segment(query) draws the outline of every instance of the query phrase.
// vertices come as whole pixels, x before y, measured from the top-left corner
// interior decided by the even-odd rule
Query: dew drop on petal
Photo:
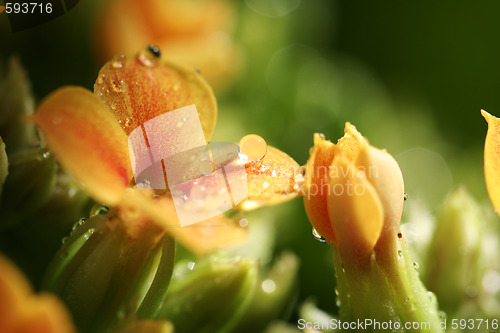
[[[148,50],[142,50],[137,56],[139,63],[146,67],[154,67],[156,63],[157,58]]]
[[[243,159],[250,161],[259,161],[264,158],[267,152],[267,144],[263,138],[259,136],[254,134],[244,136],[239,143],[240,154],[245,156]]]
[[[161,53],[159,47],[155,45],[150,45],[146,48],[154,57],[159,58],[161,58]]]
[[[117,55],[113,58],[111,63],[111,67],[115,69],[119,69],[124,67],[124,62],[126,59],[125,55],[124,54],[121,54]]]
[[[318,231],[314,228],[312,229],[312,233],[316,240],[320,242],[326,242],[326,239],[321,236]]]
[[[200,171],[203,175],[207,176],[211,174],[212,174],[213,170],[212,163],[211,164],[210,160],[202,160],[200,163]]]
[[[239,222],[239,225],[244,228],[248,226],[248,220],[246,218],[242,218]]]

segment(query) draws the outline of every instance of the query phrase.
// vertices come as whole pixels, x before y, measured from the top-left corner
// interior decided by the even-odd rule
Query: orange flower
[[[33,118],[37,125],[42,129],[49,148],[54,151],[67,171],[76,177],[96,200],[118,208],[119,214],[130,237],[138,237],[151,220],[197,254],[203,254],[218,248],[238,243],[245,238],[246,231],[232,220],[222,215],[191,226],[181,227],[170,194],[155,193],[151,190],[129,185],[133,177],[127,137],[134,129],[143,127],[145,122],[156,117],[185,106],[195,104],[205,138],[208,142],[215,126],[217,107],[212,90],[198,73],[161,59],[158,48],[150,47],[131,57],[117,56],[102,68],[94,86],[94,93],[79,87],[64,87],[51,94],[40,104]],[[259,163],[270,163],[277,169],[279,164],[297,166],[291,158],[270,146],[269,153]],[[265,182],[265,175],[258,171],[254,171],[255,180],[259,185]],[[281,180],[288,181],[293,178],[293,172],[283,172]],[[257,195],[249,189],[249,199],[256,200]],[[277,198],[283,200],[294,196],[289,193]],[[255,162],[249,162],[246,166],[250,168]],[[273,202],[279,200],[263,200]]]
[[[48,333],[65,333],[76,332],[69,313],[60,301],[54,296],[47,294],[43,294],[35,295],[26,279],[4,256],[0,254],[0,332],[5,333],[24,332],[29,333],[33,332]]]
[[[217,88],[224,86],[237,72],[240,65],[241,54],[239,50],[233,43],[229,34],[233,13],[233,9],[230,2],[225,0],[184,1],[170,0],[148,0],[144,1],[124,0],[111,0],[105,6],[100,16],[96,30],[99,42],[99,50],[106,60],[117,54],[122,53],[126,54],[134,52],[146,44],[152,43],[160,46],[163,50],[167,50],[166,59],[177,62],[181,62],[191,67],[200,69],[211,85]]]
[[[496,211],[500,215],[500,118],[495,117],[482,109],[481,113],[488,123],[488,130],[485,142],[484,155],[484,169],[487,188],[490,198]]]
[[[348,122],[345,127],[345,134],[337,144],[325,140],[323,136],[316,134],[314,138],[314,146],[307,165],[304,199],[305,208],[309,218],[316,231],[330,243],[336,243],[340,252],[345,255],[349,254],[359,257],[370,256],[371,252],[383,239],[396,236],[403,205],[403,181],[401,173],[396,161],[386,152],[371,146],[365,138]]]

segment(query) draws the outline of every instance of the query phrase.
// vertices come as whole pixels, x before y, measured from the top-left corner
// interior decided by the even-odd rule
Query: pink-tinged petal
[[[490,198],[496,211],[500,215],[500,118],[495,117],[482,109],[481,113],[488,123],[488,130],[485,142],[484,155],[484,168],[486,184]]]
[[[89,91],[79,87],[65,87],[56,91],[43,100],[32,118],[43,132],[49,148],[57,155],[64,168],[84,185],[89,194],[99,201],[109,204],[118,202],[132,176],[128,150],[127,137],[113,116],[105,107],[101,101]]]
[[[127,135],[147,121],[165,113],[194,104],[197,110],[206,141],[208,141],[214,129],[217,113],[216,102],[212,90],[200,74],[192,69],[188,69],[161,59],[159,54],[145,48],[137,54],[128,57],[118,56],[103,66],[95,83],[94,92],[115,115]]]

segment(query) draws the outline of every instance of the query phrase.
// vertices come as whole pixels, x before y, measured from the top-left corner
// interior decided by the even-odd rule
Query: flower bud
[[[280,318],[289,315],[295,302],[290,302],[295,294],[299,264],[297,257],[291,253],[284,253],[270,269],[267,273],[263,274],[259,279],[255,294],[244,315],[234,330],[236,332],[262,332],[269,323],[276,318]]]
[[[387,238],[386,233],[395,236],[402,210],[403,198],[403,182],[401,172],[395,160],[387,152],[372,147],[351,124],[347,123],[344,136],[335,144],[325,140],[321,135],[315,134],[314,145],[307,167],[304,202],[308,216],[315,229],[330,243],[336,243],[343,255],[351,254],[355,256],[367,257],[381,238]]]
[[[164,303],[157,317],[171,320],[174,326],[177,333],[215,332],[226,332],[232,329],[248,305],[254,290],[257,280],[257,263],[252,259],[226,259],[210,257],[205,260],[196,264],[183,262],[178,263]]]
[[[9,173],[6,179],[3,187],[2,206],[9,209],[17,215],[34,211],[43,206],[49,200],[54,188],[56,180],[56,163],[54,158],[45,148],[31,148],[14,153],[9,155]]]
[[[12,57],[9,62],[5,78],[0,77],[0,134],[5,142],[7,151],[11,152],[28,146],[36,140],[35,130],[33,125],[25,122],[23,117],[32,114],[34,110],[34,100],[29,81],[25,72],[17,58]]]
[[[484,267],[482,248],[482,225],[480,208],[464,188],[459,188],[450,194],[443,204],[437,220],[437,225],[429,248],[427,264],[424,271],[423,279],[427,287],[437,295],[441,308],[450,314],[458,310],[463,301],[481,289],[481,278]]]

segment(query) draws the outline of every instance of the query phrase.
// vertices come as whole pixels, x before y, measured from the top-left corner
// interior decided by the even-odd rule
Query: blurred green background
[[[410,200],[420,200],[432,211],[436,210],[448,192],[463,183],[479,201],[488,202],[482,168],[482,152],[487,126],[480,114],[481,107],[495,115],[500,116],[500,97],[498,93],[500,82],[500,46],[498,42],[500,1],[436,1],[403,2],[399,1],[235,0],[234,42],[243,50],[243,67],[238,77],[216,94],[219,105],[219,118],[213,141],[237,141],[247,133],[260,134],[270,144],[288,153],[300,164],[306,164],[313,133],[320,132],[334,142],[342,136],[345,122],[351,121],[374,146],[386,149],[400,162]],[[102,64],[97,58],[96,39],[101,32],[95,26],[96,16],[104,2],[85,0],[67,14],[33,29],[12,33],[5,13],[0,14],[0,67],[4,66],[11,55],[18,55],[29,76],[37,101],[63,85],[79,85],[91,89]],[[301,258],[299,299],[315,298],[322,309],[335,312],[332,258],[329,247],[315,240],[300,199],[280,206],[265,209],[276,218],[277,235],[275,251],[292,249]],[[19,263],[36,284],[46,261],[58,245],[54,245],[39,257],[38,270],[31,269],[19,258]],[[76,221],[67,221],[68,228]],[[12,247],[1,244],[5,250]]]

